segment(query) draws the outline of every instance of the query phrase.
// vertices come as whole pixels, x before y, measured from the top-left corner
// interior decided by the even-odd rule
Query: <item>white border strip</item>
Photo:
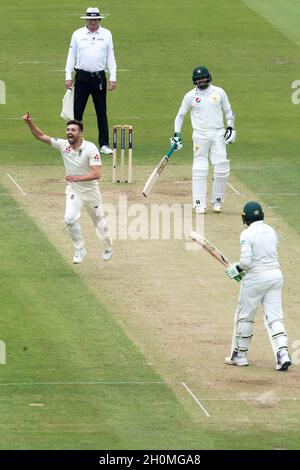
[[[26,196],[26,194],[20,186],[13,178],[8,172],[7,175],[10,179],[16,186],[23,195]]]
[[[204,413],[208,418],[210,417],[209,413],[207,411],[201,403],[193,393],[187,385],[183,382],[182,381],[182,385],[192,397]]]

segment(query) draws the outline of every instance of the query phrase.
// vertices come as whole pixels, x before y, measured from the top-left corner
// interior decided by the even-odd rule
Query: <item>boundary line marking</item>
[[[23,195],[26,196],[26,194],[20,186],[13,178],[8,172],[7,175],[10,179],[16,186]]]
[[[182,385],[192,397],[197,404],[208,418],[210,418],[210,416],[206,409],[205,408],[193,393],[187,385],[183,382],[182,381]]]

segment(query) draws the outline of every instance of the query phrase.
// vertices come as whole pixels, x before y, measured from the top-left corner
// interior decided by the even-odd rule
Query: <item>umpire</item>
[[[105,154],[112,154],[113,152],[109,145],[109,134],[107,117],[106,100],[107,82],[105,72],[106,67],[109,73],[108,90],[114,90],[116,86],[116,63],[114,53],[112,36],[111,32],[100,25],[100,20],[105,17],[100,13],[98,8],[94,8],[88,7],[85,16],[80,17],[86,20],[86,26],[75,31],[72,36],[65,69],[66,75],[66,88],[71,89],[73,85],[72,74],[75,68],[76,73],[75,78],[74,101],[74,118],[82,122],[83,114],[89,97],[91,94],[97,116],[98,129],[99,133],[98,139],[99,143],[100,151]]]

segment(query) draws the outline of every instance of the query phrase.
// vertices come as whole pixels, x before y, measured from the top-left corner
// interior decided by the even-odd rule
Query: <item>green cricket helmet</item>
[[[243,209],[242,216],[243,223],[249,225],[253,222],[257,221],[265,219],[264,218],[264,214],[262,208],[262,207],[259,203],[254,201],[251,201],[246,203]]]
[[[203,89],[207,88],[209,84],[212,80],[212,78],[207,67],[201,65],[199,66],[194,68],[192,74],[192,82],[200,88]]]

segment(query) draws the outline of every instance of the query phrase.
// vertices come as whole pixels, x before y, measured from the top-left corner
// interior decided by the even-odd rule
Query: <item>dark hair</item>
[[[70,120],[67,122],[67,126],[71,125],[74,124],[72,125],[77,125],[81,130],[82,132],[83,130],[83,123],[81,121],[75,120]]]

